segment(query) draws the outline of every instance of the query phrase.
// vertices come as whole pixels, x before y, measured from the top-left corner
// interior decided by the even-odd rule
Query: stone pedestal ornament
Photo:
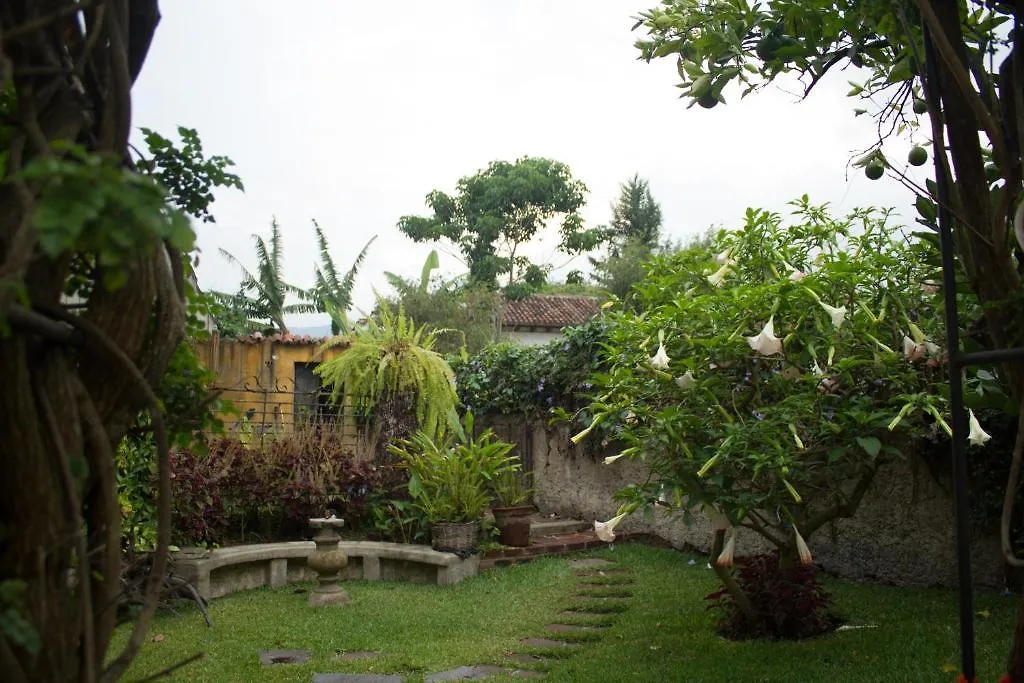
[[[337,547],[341,537],[338,531],[344,524],[344,520],[336,517],[332,511],[329,517],[309,519],[309,525],[318,533],[314,536],[315,550],[307,557],[307,565],[318,573],[318,585],[309,595],[310,606],[335,605],[342,605],[350,602],[350,597],[340,584],[340,571],[348,565],[348,557]]]

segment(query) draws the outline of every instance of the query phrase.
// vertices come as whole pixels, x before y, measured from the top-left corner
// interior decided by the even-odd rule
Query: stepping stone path
[[[569,565],[579,579],[578,587],[581,591],[596,590],[604,591],[598,595],[576,595],[573,600],[601,605],[610,596],[620,603],[631,595],[621,584],[632,583],[631,570],[601,558],[584,558],[569,561]],[[575,623],[553,623],[545,626],[550,637],[525,638],[519,642],[526,647],[551,650],[582,647],[594,641],[560,640],[557,634],[599,634],[610,626],[609,619],[615,616],[604,610],[590,612],[581,605],[580,609],[563,611],[558,615]],[[510,660],[520,664],[542,666],[550,660],[542,654],[514,653],[508,656]],[[579,617],[589,615],[603,619],[600,623],[589,624],[578,623]],[[596,579],[614,575],[616,584],[597,583]],[[529,670],[530,673],[542,675],[541,671]]]
[[[262,666],[267,666],[283,664],[297,664],[307,662],[311,657],[311,652],[307,650],[260,650],[258,653],[259,659]]]
[[[547,637],[531,637],[520,640],[522,646],[543,650],[574,649],[590,644],[594,640],[560,639],[558,634],[599,634],[610,626],[609,620],[616,614],[607,610],[608,605],[621,605],[625,610],[625,602],[632,594],[625,586],[632,583],[631,570],[601,558],[584,558],[569,561],[569,565],[579,579],[578,588],[582,592],[572,597],[578,607],[559,613],[567,620],[572,619],[575,623],[554,623],[546,625]],[[516,669],[492,665],[469,665],[429,674],[424,679],[424,683],[464,680],[483,680],[501,674],[519,678],[544,678],[544,671],[539,669]],[[315,674],[312,683],[399,683],[404,680],[400,674]],[[537,667],[544,667],[552,659],[542,653],[513,652],[507,657],[510,662]],[[379,656],[380,652],[348,652],[337,654],[335,661],[348,661]],[[587,615],[598,617],[603,621],[594,624],[579,623],[579,617]],[[610,578],[608,583],[599,582],[601,578]],[[588,605],[594,605],[593,611]]]

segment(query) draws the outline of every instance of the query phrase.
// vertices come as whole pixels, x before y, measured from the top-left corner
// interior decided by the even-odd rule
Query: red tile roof
[[[533,295],[522,299],[508,302],[503,317],[503,325],[507,327],[538,327],[555,329],[583,324],[600,313],[600,301],[594,297],[574,295]]]
[[[287,345],[320,345],[329,341],[332,337],[317,337],[306,335],[302,335],[284,334],[276,333],[272,335],[264,335],[260,332],[256,332],[251,334],[237,337],[228,338],[224,338],[225,341],[234,341],[246,344],[257,344],[267,342],[272,342]]]

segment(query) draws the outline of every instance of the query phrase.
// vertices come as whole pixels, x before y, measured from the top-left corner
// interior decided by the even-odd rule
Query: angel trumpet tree
[[[627,457],[643,459],[654,473],[650,484],[627,487],[618,495],[629,504],[684,510],[704,506],[742,530],[726,542],[723,524],[716,523],[716,550],[725,565],[743,554],[743,534],[757,533],[780,550],[782,567],[796,568],[809,561],[814,533],[833,519],[853,515],[879,467],[925,429],[926,411],[943,412],[945,368],[908,359],[898,350],[906,328],[903,311],[915,311],[918,327],[934,338],[942,325],[937,299],[917,286],[927,267],[912,257],[904,230],[889,224],[885,213],[866,208],[839,220],[804,198],[793,203],[793,224],[786,227],[778,214],[749,209],[741,230],[720,233],[709,247],[696,247],[653,261],[630,310],[609,311],[608,358],[616,359],[609,371],[594,378],[602,399],[590,407],[595,421],[615,423]],[[729,287],[718,287],[702,276],[716,253],[726,251],[735,264]],[[659,372],[651,371],[650,339],[659,338]],[[716,568],[730,590],[737,589],[724,567]],[[797,281],[787,276],[794,268],[806,273]],[[839,296],[844,306],[822,304]]]

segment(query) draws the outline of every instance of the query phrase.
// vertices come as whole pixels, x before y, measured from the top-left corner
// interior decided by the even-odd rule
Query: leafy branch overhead
[[[434,189],[425,200],[433,214],[429,216],[403,216],[397,227],[415,242],[449,241],[460,251],[468,267],[470,283],[496,287],[502,278],[507,286],[528,278],[535,287],[543,283],[543,267],[530,262],[522,253],[522,248],[541,233],[553,220],[558,222],[559,250],[567,254],[579,254],[593,249],[605,239],[602,230],[585,228],[579,212],[585,201],[586,186],[574,179],[566,164],[544,158],[524,157],[513,162],[493,161],[484,170],[459,180],[454,196]]]

